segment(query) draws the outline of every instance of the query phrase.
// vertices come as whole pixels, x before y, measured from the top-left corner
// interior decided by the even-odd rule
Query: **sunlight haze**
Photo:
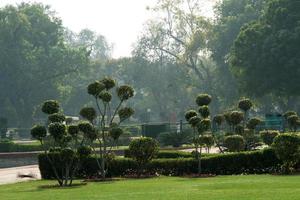
[[[132,45],[136,40],[140,32],[142,31],[144,22],[151,17],[151,12],[146,10],[146,6],[154,6],[157,0],[78,0],[74,1],[58,0],[38,0],[34,1],[20,0],[0,0],[0,6],[2,7],[8,4],[18,4],[22,2],[40,2],[44,4],[50,5],[52,9],[56,11],[58,16],[62,19],[63,25],[73,31],[78,32],[83,29],[86,28],[90,29],[106,37],[109,43],[113,43],[113,58],[128,56],[131,54]],[[207,0],[206,6],[202,11],[208,16],[212,16],[212,6],[216,0]]]

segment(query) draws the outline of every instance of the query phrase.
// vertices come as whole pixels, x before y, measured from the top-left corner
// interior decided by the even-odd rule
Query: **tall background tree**
[[[288,107],[292,108],[297,106],[295,100],[299,97],[300,91],[299,79],[300,75],[300,51],[299,47],[300,39],[300,15],[299,10],[300,6],[299,2],[291,0],[270,0],[263,15],[258,19],[248,24],[243,27],[234,43],[233,49],[230,54],[230,62],[233,71],[238,81],[241,89],[251,95],[258,97],[263,97],[267,95],[277,96],[285,100]]]

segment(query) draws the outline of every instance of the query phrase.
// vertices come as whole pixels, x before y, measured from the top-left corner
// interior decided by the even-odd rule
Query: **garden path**
[[[0,184],[5,184],[18,182],[32,180],[36,180],[41,178],[40,172],[38,166],[39,165],[31,165],[27,166],[17,167],[10,168],[6,168],[0,169]],[[25,175],[29,175],[33,177],[31,178],[27,178],[29,177],[23,178],[20,177]]]

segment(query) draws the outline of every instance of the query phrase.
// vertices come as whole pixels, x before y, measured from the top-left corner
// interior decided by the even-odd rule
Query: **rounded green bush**
[[[103,83],[107,91],[108,90],[112,88],[115,87],[116,83],[115,84],[115,80],[111,79],[113,78],[106,77],[104,78],[99,82]]]
[[[245,146],[245,141],[243,137],[239,135],[231,135],[233,136],[229,136],[225,137],[224,144],[224,145],[230,153],[231,152],[238,152],[244,150]]]
[[[202,147],[202,145],[208,147],[210,147],[214,145],[214,140],[212,135],[210,134],[205,134],[199,137],[199,143]]]
[[[96,110],[92,107],[85,107],[81,109],[79,114],[85,119],[86,119],[91,122],[95,120],[97,116]]]
[[[248,122],[246,126],[247,126],[248,129],[252,129],[252,130],[256,128],[258,125],[262,123],[262,120],[258,118],[251,118]]]
[[[233,122],[233,125],[236,125],[242,122],[244,118],[244,114],[242,112],[236,111],[232,111],[230,115],[230,120],[232,124]]]
[[[203,118],[208,118],[210,114],[209,107],[207,106],[203,106],[199,107],[199,112]]]
[[[210,95],[206,94],[199,94],[196,98],[196,104],[199,106],[203,106],[207,105],[206,106],[210,104],[212,100],[212,97]]]
[[[54,114],[50,114],[48,117],[49,122],[52,123],[58,122],[59,123],[63,123],[66,119],[65,115],[61,113],[52,113]]]
[[[211,124],[211,123],[210,119],[202,119],[197,125],[198,132],[201,133],[205,132],[209,130],[210,130]]]
[[[68,128],[68,132],[71,136],[76,137],[78,135],[79,131],[79,127],[76,125],[69,125]]]
[[[104,102],[108,102],[107,103],[111,101],[112,100],[112,96],[111,93],[107,92],[108,91],[104,91],[100,93],[98,97]]]
[[[250,99],[246,98],[242,99],[241,99],[238,104],[238,107],[245,112],[246,112],[251,109],[251,108],[253,105]]]
[[[198,115],[196,111],[194,110],[190,110],[185,113],[185,118],[188,123],[189,121],[192,117],[194,117]]]
[[[191,117],[188,122],[192,127],[196,127],[199,122],[200,124],[201,118],[198,116],[193,116],[195,117]]]
[[[225,119],[224,115],[220,114],[217,115],[213,117],[213,122],[214,122],[219,126],[223,124],[221,123],[223,123]]]
[[[118,112],[119,117],[121,121],[122,121],[129,118],[134,114],[134,110],[132,108],[128,107],[123,107],[125,108],[121,108]]]
[[[42,112],[46,113],[47,114],[51,114],[58,113],[59,111],[59,106],[60,108],[58,101],[54,100],[48,100],[44,102],[42,106]]]
[[[33,138],[41,141],[42,139],[46,137],[47,133],[47,131],[45,127],[40,125],[36,125],[32,127],[31,130],[31,135]]]
[[[80,122],[78,125],[79,130],[82,132],[83,132],[84,136],[90,140],[93,141],[97,138],[97,133],[94,126],[91,123],[87,122]]]
[[[294,111],[288,111],[284,113],[283,116],[283,117],[287,120],[289,116],[296,115],[298,114]]]
[[[66,126],[64,124],[55,122],[56,123],[53,123],[49,124],[48,129],[51,136],[56,140],[57,140],[57,141],[62,139],[66,134]]]
[[[276,155],[283,163],[283,167],[284,167],[286,171],[284,172],[289,172],[293,170],[293,168],[300,159],[300,151],[300,136],[296,134],[284,133],[286,134],[281,134],[277,136],[274,138],[273,147]]]
[[[73,150],[70,148],[63,148],[60,153],[61,155],[62,160],[66,162],[69,162],[73,160],[76,154],[75,154],[74,150]]]
[[[147,163],[151,160],[157,155],[159,148],[158,142],[155,139],[146,137],[141,137],[141,138],[133,140],[130,144],[129,147],[129,152],[132,158],[138,162],[140,164],[138,165],[143,165]]]
[[[262,139],[265,144],[270,145],[273,143],[275,137],[279,135],[280,134],[279,131],[275,130],[262,130],[264,131],[260,131],[260,135]]]
[[[79,148],[78,146],[77,153],[80,158],[84,158],[88,157],[92,154],[92,150],[91,147],[85,146],[80,146]]]
[[[89,84],[87,88],[88,94],[95,96],[93,97],[98,97],[99,94],[105,89],[105,85],[102,83],[98,81],[94,81],[96,82]]]
[[[117,94],[121,101],[122,99],[123,101],[128,99],[134,96],[134,90],[131,86],[127,85],[124,85],[117,88]]]
[[[123,133],[123,132],[122,128],[118,127],[112,127],[109,132],[110,137],[114,140],[118,140],[119,138]]]

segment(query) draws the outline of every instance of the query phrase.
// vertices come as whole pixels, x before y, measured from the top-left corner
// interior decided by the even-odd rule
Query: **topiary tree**
[[[141,173],[145,167],[145,165],[151,161],[157,154],[159,149],[159,145],[157,141],[155,139],[147,137],[142,137],[132,141],[129,146],[129,151],[130,155],[133,159],[137,161],[139,172],[138,170],[138,175],[141,175]]]
[[[247,122],[246,127],[249,129],[254,131],[258,125],[260,125],[262,122],[262,120],[258,118],[254,117],[256,118],[252,118]]]
[[[232,111],[230,114],[230,122],[232,123],[233,129],[238,135],[238,132],[236,132],[240,129],[237,129],[237,127],[244,119],[244,114],[242,112],[238,111]]]
[[[73,178],[79,166],[80,160],[84,157],[79,149],[83,148],[87,149],[89,148],[84,142],[85,138],[84,135],[80,135],[79,129],[77,125],[66,125],[66,118],[60,111],[58,102],[53,100],[48,100],[43,103],[42,107],[42,111],[46,114],[48,114],[48,121],[49,125],[47,127],[40,125],[36,125],[31,128],[31,136],[39,141],[44,149],[44,152],[50,165],[55,177],[54,177],[58,182],[60,186],[68,186],[72,185]],[[63,170],[59,172],[56,166],[60,165]],[[45,144],[48,140],[52,141],[48,145]]]
[[[94,155],[102,161],[98,163],[99,170],[99,174],[104,180],[108,171],[107,162],[107,158],[109,158],[111,154],[112,147],[116,145],[119,138],[123,133],[123,131],[120,127],[120,124],[131,117],[134,113],[133,109],[129,107],[121,107],[127,100],[134,96],[134,91],[132,87],[128,85],[123,85],[116,88],[116,93],[119,99],[119,103],[112,109],[113,105],[112,104],[113,95],[112,94],[112,89],[116,87],[116,82],[112,78],[106,77],[99,81],[96,81],[88,85],[87,90],[88,94],[94,97],[96,109],[90,107],[82,109],[80,113],[81,116],[89,121],[94,128],[95,132],[89,132],[91,141],[97,140],[98,144],[99,151],[95,149],[93,151]],[[115,118],[118,116],[119,119]]]
[[[222,125],[225,120],[225,119],[224,115],[220,114],[217,115],[213,117],[213,122],[217,125],[217,129],[219,130],[221,125]]]
[[[280,134],[279,131],[275,130],[262,130],[264,131],[260,131],[260,135],[264,143],[270,146],[270,144],[271,146],[273,142],[275,137],[279,135]]]
[[[210,148],[214,145],[214,139],[211,133],[207,133],[205,134],[200,136],[199,139],[200,146],[205,146],[208,154],[210,152]]]
[[[281,134],[274,138],[273,147],[275,151],[276,156],[283,162],[282,168],[284,173],[289,173],[293,171],[294,170],[294,166],[299,162],[300,154],[300,136],[295,134],[284,133],[286,134]]]
[[[6,134],[8,126],[8,120],[6,118],[2,117],[0,117],[0,139],[4,139],[7,138]]]
[[[185,118],[191,126],[193,129],[193,142],[195,149],[196,158],[198,162],[198,174],[201,174],[201,161],[202,147],[207,145],[203,143],[203,139],[202,137],[205,133],[209,133],[211,134],[210,130],[211,128],[211,122],[209,118],[210,113],[208,105],[209,105],[212,100],[211,96],[207,94],[199,94],[196,98],[196,103],[199,107],[199,113],[198,113],[194,110],[190,110],[185,113]]]
[[[298,128],[300,125],[300,118],[296,115],[291,115],[287,117],[287,121],[291,131],[296,132]]]
[[[241,151],[245,149],[245,141],[243,137],[239,135],[231,135],[233,136],[229,136],[225,137],[224,144],[224,145],[230,153],[231,152],[237,152]]]

